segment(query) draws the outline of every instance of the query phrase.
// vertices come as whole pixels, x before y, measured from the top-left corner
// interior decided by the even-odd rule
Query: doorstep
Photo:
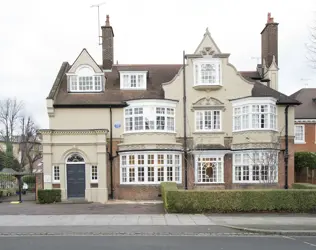
[[[62,204],[90,204],[94,202],[90,202],[83,198],[72,198],[67,200],[62,200],[62,201],[58,203]]]

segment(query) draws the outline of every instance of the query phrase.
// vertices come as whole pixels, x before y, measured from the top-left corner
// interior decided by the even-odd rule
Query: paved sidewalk
[[[94,203],[84,204],[37,204],[34,202],[24,202],[20,204],[0,203],[0,215],[67,215],[90,214],[163,214],[164,212],[163,204],[157,201],[155,202],[151,201],[147,202],[139,202],[135,203],[129,202],[112,201],[107,204]]]
[[[160,214],[150,215],[152,214],[144,215],[131,214],[129,215],[120,215],[116,214],[114,215],[34,215],[8,215],[0,216],[0,226],[70,226],[105,226],[109,225],[118,226],[124,225],[129,226],[152,225],[150,226],[159,225],[166,226],[170,225],[174,226],[185,225],[215,225],[215,223],[205,215],[186,215],[168,214],[164,215]]]

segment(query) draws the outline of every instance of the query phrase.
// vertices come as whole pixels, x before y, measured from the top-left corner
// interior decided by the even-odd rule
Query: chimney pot
[[[109,15],[106,15],[106,22],[105,26],[110,26],[110,19]]]

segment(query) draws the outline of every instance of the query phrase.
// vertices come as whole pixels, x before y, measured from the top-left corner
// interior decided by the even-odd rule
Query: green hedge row
[[[292,188],[295,189],[316,189],[316,185],[308,183],[294,183],[293,185],[292,183]]]
[[[61,191],[60,189],[44,190],[40,189],[42,190],[38,190],[37,197],[39,203],[41,204],[45,204],[52,203],[61,202]]]
[[[292,189],[286,190],[282,189],[250,190],[178,190],[175,183],[162,183],[161,185],[164,204],[166,210],[171,213],[206,213],[210,212],[217,213],[248,212],[308,212],[315,211],[316,207],[316,190],[311,189],[301,190]]]
[[[26,175],[22,177],[22,181],[28,184],[34,184],[36,183],[36,179],[35,175]]]

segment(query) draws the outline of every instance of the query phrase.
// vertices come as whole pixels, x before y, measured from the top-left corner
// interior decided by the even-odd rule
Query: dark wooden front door
[[[85,164],[67,164],[67,194],[68,198],[84,198],[85,196]]]

